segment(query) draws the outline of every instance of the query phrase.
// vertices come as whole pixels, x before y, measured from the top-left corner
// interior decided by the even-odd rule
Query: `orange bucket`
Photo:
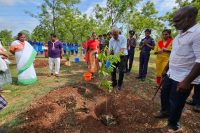
[[[84,80],[86,81],[90,81],[92,78],[92,74],[90,72],[86,72],[85,74],[84,72]]]

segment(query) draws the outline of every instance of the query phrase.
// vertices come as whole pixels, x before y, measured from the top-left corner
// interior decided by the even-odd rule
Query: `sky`
[[[29,11],[35,14],[39,13],[39,9],[38,7],[42,2],[42,0],[0,0],[0,30],[7,29],[7,30],[11,30],[13,33],[13,35],[15,35],[19,32],[23,30],[27,30],[31,32],[34,28],[36,26],[39,24],[38,20],[32,17],[25,13],[25,11]],[[81,12],[86,14],[89,15],[92,13],[93,9],[96,4],[100,4],[101,6],[105,6],[106,4],[106,0],[81,0],[81,1],[77,6]],[[161,16],[165,14],[165,13],[169,11],[175,6],[176,6],[175,1],[176,0],[153,0],[151,1],[155,3],[156,8],[159,12],[159,14],[157,15]],[[137,6],[139,7],[137,8],[141,8],[142,6],[147,0],[143,0],[143,2]]]

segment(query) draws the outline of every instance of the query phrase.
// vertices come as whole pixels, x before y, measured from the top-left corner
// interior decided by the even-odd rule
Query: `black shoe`
[[[142,77],[140,76],[138,76],[134,78],[138,79],[142,79]]]
[[[197,105],[196,104],[193,100],[188,100],[187,99],[186,104],[193,106]]]
[[[168,118],[169,115],[167,113],[163,112],[156,112],[158,113],[154,113],[153,115],[156,119],[157,118],[161,119]]]
[[[112,86],[113,88],[117,86],[117,83],[112,83]]]
[[[193,111],[199,113],[200,113],[200,105],[196,105],[195,107],[194,105]]]
[[[122,86],[118,86],[118,90],[121,91],[122,90]]]
[[[143,82],[147,79],[144,77],[142,77],[141,80]]]
[[[182,128],[178,125],[176,126],[168,124],[167,128],[168,126],[168,132],[173,133],[182,133]]]

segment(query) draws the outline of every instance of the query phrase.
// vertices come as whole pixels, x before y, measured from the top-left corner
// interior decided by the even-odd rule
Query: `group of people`
[[[34,48],[37,53],[39,53],[39,52],[43,55],[44,53],[45,58],[48,58],[48,42],[36,42],[28,41]],[[74,43],[67,43],[63,42],[62,45],[63,45],[63,49],[65,56],[66,54],[71,55],[69,54],[74,55],[74,54],[78,55],[78,53],[79,49],[78,51],[79,46],[78,43],[72,44]]]
[[[167,29],[163,30],[162,35],[162,39],[157,42],[151,37],[151,30],[146,28],[145,33],[145,38],[142,39],[139,45],[140,52],[139,65],[139,74],[136,78],[144,81],[147,75],[148,65],[151,50],[154,50],[154,54],[156,55],[156,82],[158,86],[160,85],[162,86],[161,93],[161,111],[153,115],[157,118],[168,118],[168,126],[170,131],[177,131],[181,130],[179,122],[185,103],[192,105],[197,105],[194,107],[194,111],[200,112],[200,44],[200,39],[198,36],[200,33],[200,26],[197,22],[198,8],[191,6],[186,6],[177,11],[173,19],[173,22],[176,29],[179,30],[179,34],[173,39],[171,36],[171,30]],[[127,39],[122,35],[120,34],[120,30],[116,28],[113,28],[108,37],[104,33],[104,39],[101,34],[98,41],[95,33],[92,34],[92,40],[88,39],[84,44],[84,48],[86,49],[86,61],[88,62],[91,73],[94,73],[98,71],[98,61],[97,54],[100,53],[105,46],[108,46],[109,50],[109,54],[120,54],[120,62],[113,64],[115,66],[113,71],[111,75],[112,82],[112,86],[117,87],[120,91],[122,88],[124,73],[130,73],[132,66],[134,58],[136,44],[135,33],[132,29],[129,32],[129,38]],[[194,87],[194,92],[193,99],[186,101],[190,94]],[[119,80],[116,79],[116,73],[118,69],[119,75]]]
[[[156,81],[157,85],[162,85],[161,94],[161,110],[153,115],[157,118],[168,118],[168,126],[170,130],[177,131],[181,130],[179,122],[185,103],[193,88],[195,89],[192,101],[188,101],[187,104],[196,105],[195,109],[200,112],[200,39],[198,36],[200,33],[200,24],[197,23],[197,17],[198,11],[196,7],[190,6],[182,8],[175,13],[173,20],[175,28],[181,32],[173,39],[171,36],[171,30],[167,29],[163,30],[162,35],[162,39],[157,42],[151,37],[151,29],[145,29],[145,38],[142,39],[139,44],[140,53],[139,62],[139,75],[135,78],[145,81],[148,69],[148,64],[152,49],[156,57]],[[97,73],[99,68],[98,55],[101,52],[105,52],[104,48],[108,48],[106,54],[120,55],[120,61],[113,64],[115,66],[111,74],[112,86],[117,88],[118,90],[122,90],[123,81],[124,77],[124,73],[130,73],[132,69],[136,45],[135,30],[130,30],[128,39],[119,32],[121,31],[117,28],[113,28],[112,31],[102,35],[97,36],[95,32],[92,33],[92,38],[88,37],[86,42],[82,45],[85,55],[85,59],[88,64],[88,67],[93,76]],[[37,78],[33,63],[37,53],[31,45],[25,40],[25,36],[23,33],[19,33],[16,41],[11,44],[10,51],[16,58],[18,74],[18,84],[32,84],[36,82]],[[53,76],[55,71],[55,76],[58,77],[60,69],[60,60],[64,54],[63,43],[59,40],[55,34],[51,34],[51,40],[47,43],[49,62],[49,76]],[[1,65],[0,70],[0,89],[5,84],[11,83],[12,81],[11,75],[9,69],[9,63],[8,56],[5,49],[0,44],[0,61]],[[6,103],[4,98],[0,97],[0,109],[3,108]],[[117,70],[119,74],[119,79],[116,78]]]

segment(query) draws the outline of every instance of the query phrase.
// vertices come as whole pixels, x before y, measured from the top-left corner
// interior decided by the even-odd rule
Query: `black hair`
[[[107,34],[107,35],[111,35],[113,33],[109,31]]]
[[[99,35],[99,37],[102,37],[102,35]]]
[[[186,6],[182,8],[182,10],[186,10],[188,16],[191,17],[195,17],[196,18],[198,14],[198,9],[196,7],[189,5],[191,6]]]
[[[51,32],[50,36],[56,38],[57,37],[56,34],[52,33]]]
[[[171,30],[169,29],[165,29],[162,31],[162,33],[167,32],[170,36],[171,34]]]
[[[19,39],[22,35],[26,35],[24,33],[20,32],[19,34],[18,32],[17,39],[18,41]]]
[[[149,32],[151,35],[151,29],[146,29],[145,32]]]
[[[107,36],[107,34],[103,34],[103,36]]]

